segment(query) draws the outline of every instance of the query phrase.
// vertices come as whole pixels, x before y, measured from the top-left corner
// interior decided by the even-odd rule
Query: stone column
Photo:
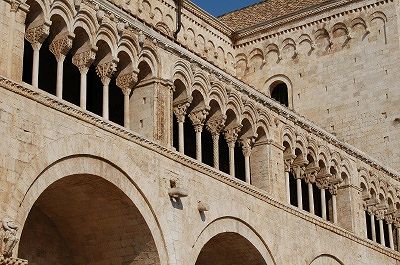
[[[286,193],[286,198],[287,202],[290,206],[291,202],[290,199],[290,172],[292,163],[295,157],[295,156],[291,154],[289,155],[284,156],[284,169],[285,175]]]
[[[80,106],[82,109],[86,109],[87,99],[87,75],[90,65],[94,62],[96,55],[96,50],[95,49],[91,49],[89,50],[75,53],[75,54],[72,58],[72,63],[76,66],[77,66],[79,70],[81,75],[80,78]]]
[[[370,207],[368,210],[368,212],[370,215],[370,222],[372,238],[372,241],[377,242],[376,237],[375,220],[374,209]]]
[[[220,115],[216,117],[211,117],[208,121],[206,125],[206,129],[211,133],[213,142],[213,164],[215,169],[219,169],[219,140],[220,134],[224,127],[225,126],[226,116],[221,114],[222,115]]]
[[[337,215],[337,199],[338,185],[330,185],[329,188],[329,190],[332,196],[332,207],[333,223],[337,224],[338,220]]]
[[[56,96],[60,98],[62,98],[63,86],[63,65],[65,58],[66,55],[70,49],[71,49],[72,45],[73,36],[69,34],[60,37],[56,37],[51,43],[49,48],[51,52],[55,55],[57,63],[57,71],[56,92]]]
[[[381,245],[385,246],[385,238],[384,231],[383,222],[385,215],[385,211],[383,210],[378,210],[377,212],[376,210],[376,215],[379,225],[380,239]]]
[[[238,134],[240,131],[242,126],[240,125],[238,126],[233,128],[227,129],[224,131],[224,135],[228,145],[229,149],[229,157],[230,173],[231,177],[235,178],[235,167],[234,150],[235,144],[237,140]]]
[[[388,229],[389,245],[390,249],[394,250],[394,246],[393,229],[393,225],[394,219],[392,215],[393,214],[386,215],[386,218],[385,218],[388,224]]]
[[[317,178],[317,183],[316,181],[317,186],[320,190],[321,205],[322,217],[325,220],[327,220],[327,216],[326,201],[326,190],[328,187],[328,183],[327,178]]]
[[[313,191],[313,184],[315,181],[315,174],[311,173],[306,173],[305,176],[305,180],[308,186],[308,191],[309,205],[310,213],[315,214],[314,200]]]
[[[251,184],[251,180],[250,163],[250,157],[252,148],[251,143],[252,143],[252,139],[248,138],[241,140],[242,147],[242,151],[245,159],[245,179],[246,183]]]
[[[47,37],[49,33],[49,26],[48,26],[44,24],[42,25],[27,29],[25,35],[25,39],[31,43],[33,50],[33,55],[32,76],[32,86],[37,87],[38,87],[39,73],[39,54],[42,44]]]
[[[398,219],[399,218],[395,218],[395,219],[393,224],[396,230],[397,238],[397,251],[400,251],[400,223]]]
[[[297,198],[297,200],[298,208],[303,209],[302,190],[302,181],[304,170],[304,169],[302,166],[298,165],[293,165],[295,177],[296,179]]]
[[[190,120],[191,120],[195,130],[196,136],[196,158],[200,163],[202,160],[202,132],[204,124],[205,121],[208,114],[208,110],[204,109],[202,110],[198,110],[192,111],[189,115]]]
[[[190,103],[184,103],[182,104],[176,105],[173,110],[178,122],[178,130],[179,144],[178,148],[180,153],[184,154],[184,125],[187,108],[189,107]]]
[[[103,94],[102,115],[105,120],[109,120],[109,85],[112,76],[116,70],[117,65],[115,60],[110,60],[112,61],[104,62],[100,62],[96,67],[96,71],[97,75],[101,78],[101,81],[103,85]]]
[[[130,129],[130,108],[129,99],[131,91],[138,80],[138,71],[134,71],[127,73],[123,73],[119,74],[116,80],[116,85],[122,90],[124,97],[124,127],[128,129]]]

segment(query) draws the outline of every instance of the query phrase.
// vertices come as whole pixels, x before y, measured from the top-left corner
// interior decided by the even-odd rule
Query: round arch
[[[164,236],[160,225],[150,201],[150,197],[145,195],[144,191],[151,191],[150,185],[145,181],[141,180],[143,175],[140,168],[134,164],[131,160],[127,159],[128,155],[119,147],[109,141],[103,141],[92,136],[78,134],[72,136],[63,138],[49,145],[38,153],[38,155],[32,159],[29,166],[23,171],[14,191],[10,198],[9,208],[7,212],[10,217],[14,219],[19,226],[23,227],[33,206],[43,192],[51,185],[67,176],[83,175],[97,176],[111,183],[126,195],[138,210],[149,228],[157,250],[161,265],[168,264],[168,255]],[[18,234],[21,235],[21,229]]]
[[[279,84],[283,84],[286,86],[287,90],[288,104],[288,108],[293,109],[293,86],[291,81],[287,76],[280,74],[278,74],[271,77],[266,81],[264,85],[263,92],[267,94],[270,98],[271,96],[272,88]]]
[[[344,263],[339,260],[339,259],[334,256],[327,254],[322,254],[314,259],[310,264],[311,265],[344,265]]]
[[[226,217],[218,218],[209,223],[200,233],[193,244],[192,251],[190,255],[191,259],[189,264],[203,265],[196,263],[204,247],[207,247],[207,243],[212,242],[213,239],[220,240],[225,236],[228,238],[238,240],[246,246],[251,246],[252,250],[252,253],[257,253],[262,264],[273,265],[277,265],[266,243],[256,231],[248,224],[234,217]]]

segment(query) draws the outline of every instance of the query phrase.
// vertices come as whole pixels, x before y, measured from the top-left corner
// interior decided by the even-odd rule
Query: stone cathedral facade
[[[400,260],[400,1],[396,0],[269,0],[215,18],[187,0],[0,0],[0,265],[31,264],[40,265],[318,265],[399,265]]]

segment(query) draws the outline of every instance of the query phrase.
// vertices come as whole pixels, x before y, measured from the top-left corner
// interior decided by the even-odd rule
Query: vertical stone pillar
[[[384,231],[383,222],[385,215],[385,210],[377,210],[375,214],[379,224],[380,240],[381,245],[385,246],[385,238]]]
[[[325,220],[327,220],[327,216],[326,199],[326,189],[324,188],[322,188],[320,189],[321,193],[321,204],[322,214],[322,218]]]
[[[298,208],[303,209],[303,205],[302,190],[302,179],[304,176],[304,168],[303,166],[299,164],[295,164],[296,161],[293,162],[293,167],[296,180],[297,198]]]
[[[246,183],[251,184],[251,180],[250,163],[250,157],[252,148],[251,143],[252,143],[252,139],[250,138],[246,138],[241,141],[242,146],[242,150],[245,160],[245,179]]]
[[[315,214],[314,200],[313,191],[313,184],[315,181],[315,174],[310,173],[306,173],[305,176],[305,180],[308,186],[308,192],[309,206],[310,212],[311,214]]]
[[[184,125],[187,108],[189,107],[190,103],[184,103],[176,106],[175,106],[173,110],[178,122],[178,134],[179,142],[178,151],[183,154],[184,154]]]
[[[390,214],[386,215],[385,219],[388,224],[388,231],[389,247],[390,249],[394,250],[394,246],[393,229],[393,225],[394,219],[392,215],[393,214]]]
[[[208,121],[206,125],[206,129],[211,133],[213,142],[213,164],[215,169],[219,169],[219,140],[220,134],[223,129],[225,125],[226,117],[227,116],[222,114],[216,117],[211,117]]]
[[[234,154],[235,156],[234,148],[238,137],[238,133],[240,132],[242,126],[240,124],[239,126],[232,128],[227,129],[224,131],[224,135],[228,145],[229,149],[229,157],[230,173],[231,177],[235,178],[235,163]]]
[[[374,207],[370,207],[368,208],[368,212],[370,215],[370,225],[371,227],[370,226],[372,237],[372,241],[377,242],[376,237],[375,220]]]
[[[399,218],[395,218],[395,220],[393,224],[396,230],[397,240],[397,251],[400,251],[400,223],[398,219]]]
[[[190,120],[191,120],[195,130],[196,136],[196,158],[200,163],[202,160],[202,132],[204,124],[205,121],[208,114],[208,110],[206,109],[201,109],[203,110],[198,110],[192,111],[189,115]]]
[[[122,90],[124,97],[124,127],[128,129],[130,129],[130,104],[129,97],[134,85],[137,83],[138,79],[138,70],[134,70],[128,73],[123,73],[119,74],[116,80],[116,85]]]
[[[45,24],[42,24],[42,25],[30,28],[26,30],[25,36],[26,40],[30,42],[32,46],[33,50],[33,55],[32,76],[32,86],[37,87],[38,87],[39,73],[39,54],[42,44],[47,37],[49,33],[49,26]]]
[[[87,75],[90,65],[94,62],[96,55],[96,51],[94,48],[84,51],[77,52],[72,58],[72,62],[79,70],[81,75],[80,78],[80,106],[82,109],[86,109],[87,101]]]
[[[65,58],[66,55],[71,48],[73,39],[74,36],[70,34],[69,34],[64,35],[59,37],[56,37],[51,43],[49,48],[51,52],[55,55],[57,63],[57,71],[56,92],[56,96],[60,98],[62,98],[63,90],[63,66]]]
[[[329,188],[329,190],[332,196],[332,209],[333,223],[337,224],[338,223],[337,210],[337,201],[338,185],[330,185]]]
[[[287,203],[290,205],[291,204],[290,191],[290,173],[292,166],[293,161],[295,157],[295,156],[291,154],[289,155],[284,155],[284,166],[285,178],[286,196]]]
[[[100,78],[103,85],[102,115],[105,120],[109,120],[109,85],[112,76],[116,70],[117,65],[115,60],[111,60],[107,62],[100,62],[96,67],[96,72],[97,74]]]

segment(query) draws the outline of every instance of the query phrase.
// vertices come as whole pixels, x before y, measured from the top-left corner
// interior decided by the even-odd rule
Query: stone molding
[[[234,178],[207,165],[200,163],[196,160],[183,155],[178,152],[160,145],[139,135],[134,133],[119,125],[109,121],[106,121],[96,115],[81,109],[52,95],[28,85],[24,85],[18,84],[4,77],[0,76],[0,86],[12,92],[25,97],[70,116],[79,119],[122,138],[132,142],[197,171],[250,195],[288,213],[314,224],[322,228],[337,234],[364,246],[395,259],[400,260],[400,253],[386,248],[379,244],[360,237],[344,229],[307,212],[301,211],[293,207],[284,204],[271,197],[264,191]]]

